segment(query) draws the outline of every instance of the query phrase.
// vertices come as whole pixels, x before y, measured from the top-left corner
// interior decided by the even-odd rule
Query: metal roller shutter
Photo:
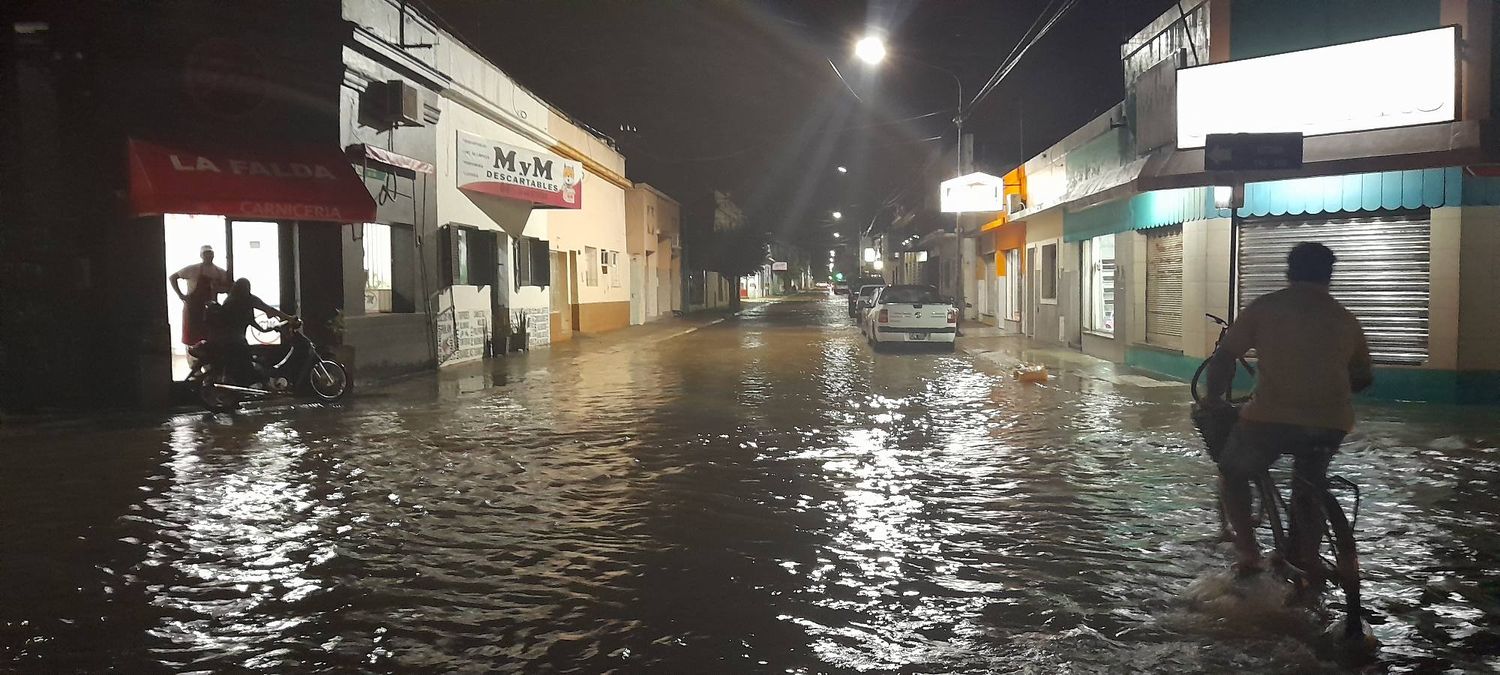
[[[1181,228],[1164,228],[1147,232],[1146,334],[1148,343],[1172,349],[1182,349],[1183,277],[1183,236]]]
[[[1241,309],[1260,296],[1285,287],[1286,254],[1299,242],[1318,241],[1332,249],[1338,257],[1330,292],[1362,322],[1374,362],[1383,364],[1422,365],[1428,358],[1430,266],[1430,218],[1427,211],[1415,214],[1301,221],[1247,221],[1241,225],[1238,264],[1238,296]]]

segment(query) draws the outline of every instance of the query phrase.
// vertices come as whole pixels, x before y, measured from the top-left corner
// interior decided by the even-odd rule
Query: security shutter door
[[[1183,236],[1181,228],[1163,228],[1147,232],[1146,305],[1146,330],[1148,343],[1171,349],[1182,349],[1183,293]]]
[[[1285,288],[1286,256],[1296,244],[1306,241],[1320,242],[1332,249],[1337,257],[1331,291],[1362,323],[1374,362],[1383,364],[1420,365],[1427,361],[1430,275],[1430,218],[1427,212],[1413,214],[1302,221],[1247,221],[1241,227],[1238,260],[1238,296],[1241,309],[1262,295]]]

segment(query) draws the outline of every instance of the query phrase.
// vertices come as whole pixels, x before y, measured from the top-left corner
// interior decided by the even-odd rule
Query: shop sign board
[[[203,147],[185,143],[150,142],[130,138],[128,143],[131,209],[134,217],[170,213],[219,215],[245,218],[337,222],[342,223],[374,220],[376,204],[346,157],[334,146],[264,146],[252,148]]]
[[[1004,211],[1003,179],[986,173],[976,172],[942,182],[940,186],[940,201],[941,211],[947,213],[988,212]]]
[[[773,272],[780,271],[788,271],[789,266],[787,262],[780,261],[776,261],[771,263],[771,269]]]
[[[1206,140],[1205,153],[1205,171],[1273,170],[1288,170],[1301,168],[1303,163],[1303,136],[1298,133],[1247,133],[1243,134],[1209,134]]]
[[[1293,132],[1308,136],[1448,122],[1456,119],[1457,27],[1436,29],[1300,51],[1182,69],[1177,72],[1177,144],[1180,149],[1204,147],[1208,134]]]
[[[527,202],[538,208],[579,209],[582,204],[582,183],[584,171],[581,163],[541,151],[518,147],[459,131],[457,135],[457,184],[461,190]]]

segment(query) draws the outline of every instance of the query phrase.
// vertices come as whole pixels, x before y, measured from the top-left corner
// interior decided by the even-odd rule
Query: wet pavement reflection
[[[582,671],[1225,672],[1339,671],[1350,664],[1327,649],[1321,616],[1202,594],[1221,578],[1229,556],[1215,544],[1210,467],[1187,421],[1183,386],[1135,387],[1104,365],[1050,352],[1014,355],[1050,363],[1061,376],[1045,386],[1014,383],[999,362],[964,353],[871,353],[836,300],[764,305],[697,332],[651,343],[575,344],[404,384],[339,408],[291,407],[226,416],[182,415],[160,424],[96,425],[70,433],[0,435],[8,464],[0,476],[0,669],[27,671],[169,670]],[[1393,672],[1500,670],[1500,435],[1489,408],[1371,406],[1334,470],[1363,486],[1358,532],[1380,668]]]

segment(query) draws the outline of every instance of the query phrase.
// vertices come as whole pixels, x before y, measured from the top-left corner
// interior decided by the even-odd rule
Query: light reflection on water
[[[1227,555],[1213,546],[1212,473],[1185,418],[1181,389],[1113,385],[1076,357],[1049,361],[1059,377],[1043,386],[1024,386],[968,355],[917,353],[872,356],[835,302],[780,305],[658,345],[603,349],[573,344],[439,380],[421,380],[343,409],[294,408],[227,418],[180,417],[156,428],[95,429],[49,439],[8,437],[7,448],[26,442],[25,461],[0,476],[3,521],[0,656],[20,670],[414,670],[575,668],[581,670],[1187,672],[1337,670],[1341,663],[1319,639],[1323,617],[1280,607],[1273,588],[1234,591],[1221,574]],[[1496,431],[1481,409],[1373,407],[1334,469],[1364,487],[1358,532],[1382,665],[1391,672],[1495,669],[1500,608]]]

